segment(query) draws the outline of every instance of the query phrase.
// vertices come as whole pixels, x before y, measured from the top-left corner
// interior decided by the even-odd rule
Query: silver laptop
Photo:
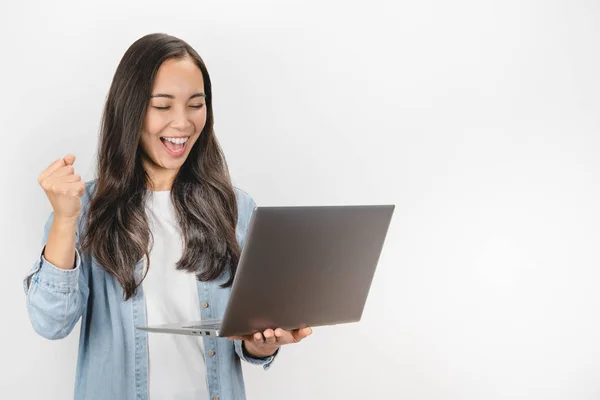
[[[254,209],[223,319],[139,327],[138,329],[154,332],[227,337],[250,334],[270,328],[294,329],[355,322],[360,321],[394,209],[394,205],[367,205],[360,206],[258,207]]]

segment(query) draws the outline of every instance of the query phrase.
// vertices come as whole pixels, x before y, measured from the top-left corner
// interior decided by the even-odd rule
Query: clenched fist
[[[73,165],[75,160],[75,155],[68,155],[65,157],[57,160],[41,173],[38,179],[39,183],[44,190],[53,208],[55,218],[66,220],[77,220],[81,211],[82,205],[81,197],[85,192],[85,184],[79,175],[75,173]]]

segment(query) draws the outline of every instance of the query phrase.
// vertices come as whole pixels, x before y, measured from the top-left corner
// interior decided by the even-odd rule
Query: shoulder
[[[245,191],[239,188],[234,186],[234,189],[237,201],[238,215],[238,219],[236,237],[237,235],[239,243],[243,246],[245,235],[247,231],[252,214],[256,205],[256,204],[252,196]]]
[[[243,190],[238,187],[234,186],[234,190],[236,197],[239,212],[240,211],[244,210],[247,212],[252,212],[256,204],[253,198],[250,194]]]
[[[85,182],[85,190],[84,194],[81,199],[82,201],[82,207],[79,219],[79,228],[81,229],[83,228],[82,224],[86,217],[85,217],[87,213],[96,188],[96,179]]]
[[[92,179],[94,180],[87,181],[85,184],[85,192],[82,198],[83,206],[85,210],[86,206],[91,200],[94,194],[96,186],[97,179]]]

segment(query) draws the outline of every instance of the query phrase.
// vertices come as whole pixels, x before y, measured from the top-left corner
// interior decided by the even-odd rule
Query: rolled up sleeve
[[[262,366],[265,370],[269,369],[271,365],[279,353],[280,349],[279,349],[271,356],[263,358],[257,358],[250,355],[244,348],[242,340],[235,340],[234,342],[235,350],[240,359],[244,361],[254,365],[258,365]]]
[[[66,337],[71,331],[81,316],[89,295],[89,289],[81,274],[82,264],[82,259],[78,250],[75,251],[75,268],[68,270],[62,269],[57,267],[44,258],[45,243],[41,253],[31,269],[23,280],[23,286],[26,297],[26,303],[30,321],[34,330],[43,337],[54,340]],[[46,225],[44,237],[44,243],[46,242],[52,217],[51,215]]]

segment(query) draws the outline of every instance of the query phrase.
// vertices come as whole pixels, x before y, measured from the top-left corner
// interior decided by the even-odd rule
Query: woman
[[[116,71],[105,106],[99,147],[97,180],[85,184],[74,170],[75,156],[69,155],[56,161],[40,174],[39,181],[54,209],[46,225],[42,253],[24,282],[30,319],[34,330],[50,340],[66,337],[81,317],[81,328],[75,392],[75,399],[244,399],[245,395],[240,359],[269,368],[281,345],[298,342],[311,333],[310,328],[293,331],[278,329],[230,339],[147,333],[134,328],[141,325],[222,318],[254,203],[248,194],[232,186],[224,158],[213,131],[212,95],[210,78],[202,59],[186,42],[164,34],[152,34],[139,39],[127,50]]]

